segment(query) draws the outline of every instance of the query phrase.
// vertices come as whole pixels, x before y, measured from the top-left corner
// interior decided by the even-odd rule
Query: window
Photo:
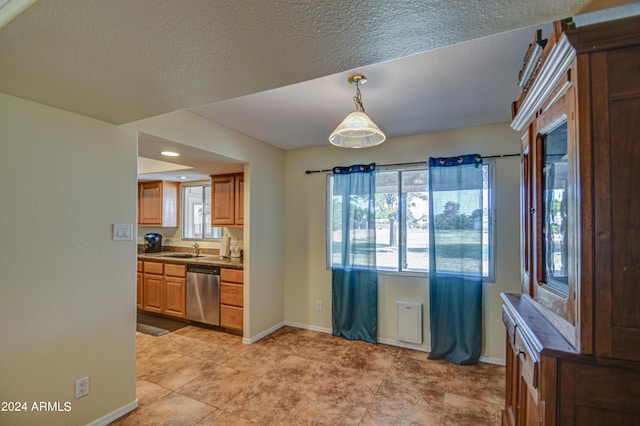
[[[426,166],[414,167],[391,167],[379,166],[376,175],[376,257],[377,269],[382,272],[429,273],[429,208],[428,171]],[[452,203],[440,207],[435,206],[435,220],[444,220],[459,224],[464,221],[465,226],[482,227],[483,231],[482,243],[483,247],[482,261],[484,278],[493,278],[493,228],[491,220],[493,175],[494,161],[484,159],[483,168],[483,211],[465,211],[463,206]],[[333,196],[332,174],[328,177],[327,218],[327,257],[328,267],[340,263],[340,253],[333,249],[339,247],[339,234],[338,220],[334,220],[334,212],[340,212],[342,198]],[[364,222],[362,226],[370,226]]]
[[[222,237],[222,227],[211,227],[211,188],[209,184],[203,185],[183,186],[182,191],[182,239],[195,239],[199,240],[206,239],[217,239]]]

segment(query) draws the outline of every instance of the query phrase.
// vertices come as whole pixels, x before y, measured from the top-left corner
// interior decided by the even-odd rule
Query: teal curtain
[[[333,234],[332,261],[332,334],[351,340],[362,340],[372,343],[377,343],[377,283],[376,258],[375,214],[375,164],[346,166],[333,168],[333,206],[331,230]]]
[[[483,214],[483,180],[482,157],[474,154],[459,157],[445,158],[429,158],[429,249],[431,350],[429,359],[445,359],[458,364],[474,364],[478,362],[482,347],[482,286]]]

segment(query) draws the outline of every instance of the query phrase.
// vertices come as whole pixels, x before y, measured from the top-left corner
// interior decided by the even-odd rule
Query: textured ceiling
[[[394,137],[506,122],[511,118],[510,105],[519,95],[517,77],[527,45],[532,41],[537,26],[485,37],[383,63],[357,68],[358,73],[366,74],[368,81],[361,88],[363,104],[368,114],[389,137]],[[329,134],[354,107],[353,97],[356,89],[347,82],[350,71],[260,93],[218,102],[192,109],[197,114],[285,149],[326,145]],[[551,32],[551,25],[543,25],[543,33],[547,35]]]
[[[452,116],[469,116],[471,125],[486,123],[496,105],[478,101],[502,90],[513,90],[513,71],[509,89],[497,85],[502,78],[486,82],[480,76],[490,76],[505,59],[501,52],[510,52],[509,67],[516,70],[531,37],[519,32],[517,43],[513,38],[499,36],[475,47],[459,43],[618,4],[628,1],[548,0],[488,1],[472,0],[354,1],[176,0],[40,0],[0,29],[0,88],[2,92],[118,124],[184,109],[206,106],[196,112],[286,149],[324,143],[324,137],[351,107],[352,88],[345,81],[350,69],[369,71],[370,82],[362,88],[365,107],[390,136],[428,131]],[[287,127],[272,118],[293,111],[304,111],[304,115],[291,117],[308,123],[308,131],[287,136]],[[426,87],[422,102],[435,103],[439,108],[415,106],[416,89]],[[235,98],[231,104],[206,105]],[[264,95],[264,100],[270,111],[257,104]],[[485,85],[479,93],[471,87]],[[426,56],[405,57],[425,52]],[[233,114],[224,114],[227,105]]]

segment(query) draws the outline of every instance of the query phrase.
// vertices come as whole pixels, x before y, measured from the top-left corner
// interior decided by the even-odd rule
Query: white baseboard
[[[260,340],[265,337],[284,326],[286,322],[282,322],[268,329],[249,339],[243,337],[242,342],[244,344],[252,344]]]
[[[418,345],[389,339],[377,338],[377,342],[384,344],[425,352],[430,352],[431,348],[428,346]],[[285,321],[283,325],[304,329],[326,333],[331,334],[333,330],[325,328],[309,325],[298,323]],[[486,357],[480,357],[479,362],[504,366],[506,365],[505,359],[501,359]]]
[[[136,399],[128,404],[108,414],[89,423],[87,426],[105,426],[110,424],[121,417],[125,415],[138,408],[138,400]]]
[[[505,366],[506,364],[506,360],[502,359],[493,358],[487,357],[480,357],[479,361],[484,363],[498,365]]]
[[[329,334],[333,333],[331,329],[330,329],[314,326],[298,323],[284,321],[284,325],[302,329],[321,332]]]

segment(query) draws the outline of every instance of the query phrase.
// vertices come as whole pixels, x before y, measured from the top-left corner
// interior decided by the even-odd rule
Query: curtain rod
[[[407,163],[382,164],[377,165],[381,167],[390,166],[396,166],[415,165],[426,164],[429,162],[411,162]],[[483,159],[500,158],[519,156],[521,155],[518,153],[514,154],[505,154],[489,156],[482,156]],[[320,170],[308,170],[304,172],[307,174],[319,173],[326,172],[330,172],[334,169],[324,169]]]

